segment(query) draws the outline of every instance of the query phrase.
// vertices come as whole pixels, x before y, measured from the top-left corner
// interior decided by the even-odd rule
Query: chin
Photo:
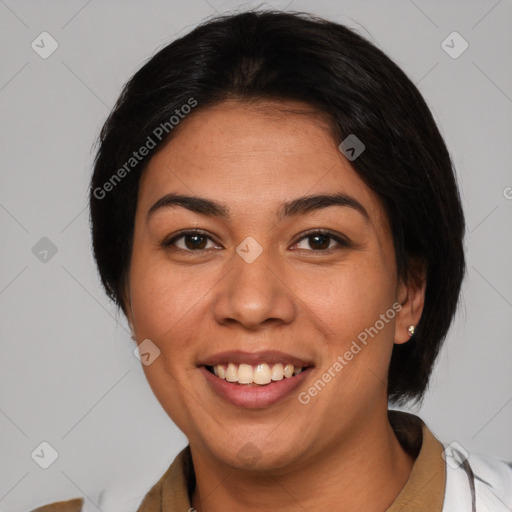
[[[296,461],[302,457],[303,451],[299,452],[297,448],[299,445],[303,449],[303,441],[298,437],[295,441],[293,436],[286,436],[286,439],[275,439],[270,440],[263,435],[263,440],[259,441],[246,435],[245,439],[240,436],[236,441],[232,438],[225,438],[225,442],[218,443],[218,439],[207,443],[211,455],[225,465],[237,470],[242,470],[256,472],[274,472],[285,471],[295,465]]]

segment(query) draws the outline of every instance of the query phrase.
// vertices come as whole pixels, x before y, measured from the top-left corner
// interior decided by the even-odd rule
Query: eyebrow
[[[344,193],[338,193],[334,194],[327,194],[303,196],[287,202],[283,203],[278,212],[278,220],[289,217],[299,216],[333,206],[348,207],[358,211],[366,220],[370,220],[369,214],[362,204],[354,198]],[[160,210],[179,206],[201,215],[218,217],[229,220],[230,218],[228,205],[209,199],[196,196],[192,196],[170,193],[159,199],[149,210],[147,216],[148,220],[155,213]]]

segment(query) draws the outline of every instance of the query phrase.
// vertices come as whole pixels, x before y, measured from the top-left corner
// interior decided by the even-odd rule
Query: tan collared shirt
[[[389,420],[403,448],[416,459],[408,481],[393,503],[385,512],[442,512],[445,489],[446,473],[444,461],[442,457],[443,447],[426,426],[418,417],[403,412],[389,411]],[[195,478],[189,445],[176,456],[176,457],[166,472],[146,495],[137,512],[186,512],[192,508],[190,497],[195,485]],[[50,504],[36,509],[31,512],[82,512],[83,498]]]

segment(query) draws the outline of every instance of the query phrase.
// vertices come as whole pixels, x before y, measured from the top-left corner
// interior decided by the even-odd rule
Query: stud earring
[[[415,331],[415,327],[414,325],[410,325],[408,328],[408,332],[409,336],[412,336],[413,335]]]

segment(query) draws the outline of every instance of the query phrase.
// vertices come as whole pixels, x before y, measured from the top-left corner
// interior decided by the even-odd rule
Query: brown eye
[[[328,252],[332,249],[347,247],[349,243],[341,237],[329,232],[323,232],[315,231],[300,239],[296,244],[298,249],[305,250],[303,249],[309,250],[311,249],[316,252],[321,252],[323,251]]]
[[[168,248],[176,248],[184,251],[193,252],[197,252],[217,247],[213,244],[213,240],[205,234],[194,231],[187,232],[183,232],[162,244]],[[213,247],[208,247],[208,242],[212,242]]]
[[[328,235],[318,234],[320,235],[315,235],[308,237],[310,247],[313,249],[328,249],[330,244],[331,239]]]
[[[181,237],[184,239],[184,243],[187,249],[193,250],[200,249],[205,249],[207,242],[207,238],[201,235],[188,235]]]

